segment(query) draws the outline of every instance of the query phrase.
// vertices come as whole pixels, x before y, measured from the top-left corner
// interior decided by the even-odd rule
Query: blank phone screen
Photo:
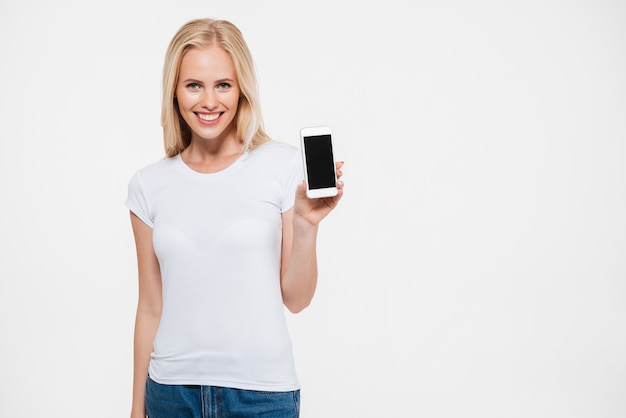
[[[308,182],[310,189],[318,189],[331,187],[335,187],[334,161],[331,140],[331,135],[314,136],[304,137],[305,157]]]

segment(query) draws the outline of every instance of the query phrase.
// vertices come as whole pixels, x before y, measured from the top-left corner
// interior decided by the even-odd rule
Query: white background
[[[621,417],[626,416],[626,5],[621,1],[431,1],[427,2],[253,1],[81,1],[1,1],[0,14],[0,417],[123,417],[129,414],[132,370],[132,332],[137,291],[134,247],[125,201],[127,182],[136,169],[163,156],[160,122],[161,67],[167,43],[183,22],[196,17],[228,18],[240,27],[255,57],[267,130],[276,139],[296,145],[301,126],[327,124],[334,128],[337,158],[345,161],[346,197],[322,226],[319,237],[320,283],[312,307],[289,320],[302,387],[303,418],[322,417]]]

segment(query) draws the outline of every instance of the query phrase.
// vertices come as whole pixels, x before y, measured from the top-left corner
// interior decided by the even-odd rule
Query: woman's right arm
[[[134,342],[134,370],[131,418],[145,418],[145,388],[150,358],[153,348],[153,343],[161,317],[162,303],[162,288],[159,264],[153,248],[152,237],[152,229],[131,212],[131,222],[135,240],[137,254],[138,276],[139,285],[137,310],[135,323]]]

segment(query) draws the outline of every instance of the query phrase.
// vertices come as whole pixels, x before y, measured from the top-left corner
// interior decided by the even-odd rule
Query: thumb
[[[306,196],[306,184],[304,180],[302,180],[302,181],[298,186],[296,192],[296,197],[299,198],[305,198]]]

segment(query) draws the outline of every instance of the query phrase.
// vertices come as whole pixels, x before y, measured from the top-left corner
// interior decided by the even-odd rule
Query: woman
[[[337,205],[343,193],[343,184],[339,180],[337,197],[311,200],[306,197],[300,150],[271,140],[263,130],[252,57],[240,31],[230,21],[199,19],[183,24],[169,45],[164,64],[162,118],[166,158],[142,168],[131,178],[126,206],[130,209],[138,262],[139,294],[135,330],[133,403],[131,417],[169,418],[219,416],[257,417],[299,417],[300,395],[283,305],[295,314],[308,306],[314,294],[317,280],[316,240],[319,222]],[[341,163],[337,163],[337,177],[341,177]]]

